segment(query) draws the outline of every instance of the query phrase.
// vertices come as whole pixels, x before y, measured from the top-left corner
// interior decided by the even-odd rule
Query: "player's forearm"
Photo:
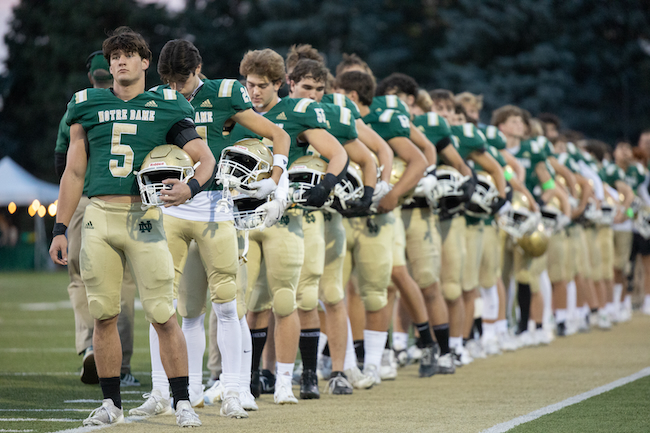
[[[60,184],[57,206],[56,221],[58,223],[62,223],[67,226],[69,225],[83,192],[84,181],[84,177],[79,177],[71,168],[70,170],[66,169],[63,174]]]
[[[393,159],[393,151],[383,138],[368,126],[359,118],[356,122],[358,134],[360,141],[376,154],[379,161],[379,166],[383,168],[380,179],[388,183],[390,179],[390,176]]]
[[[411,140],[423,153],[426,159],[427,166],[431,165],[436,164],[437,160],[437,155],[435,146],[431,142],[424,134],[411,123],[410,126],[410,136]]]
[[[505,150],[500,150],[501,155],[503,156],[506,162],[514,171],[519,181],[525,182],[525,170],[523,167],[511,153],[504,149]]]
[[[470,167],[466,163],[462,158],[453,145],[447,145],[441,152],[441,154],[444,158],[448,164],[456,169],[464,176],[471,176],[472,174]]]
[[[573,173],[565,166],[559,163],[557,159],[552,156],[549,160],[552,166],[556,172],[566,179],[567,186],[571,194],[575,196],[576,194],[575,186],[576,182],[576,179]]]
[[[617,191],[621,194],[623,194],[624,198],[623,205],[626,209],[630,207],[634,199],[634,193],[630,186],[626,184],[622,181],[616,181],[616,187]]]

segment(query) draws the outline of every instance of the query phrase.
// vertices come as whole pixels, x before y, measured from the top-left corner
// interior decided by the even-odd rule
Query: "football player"
[[[71,138],[66,167],[61,182],[57,220],[54,228],[50,256],[55,263],[65,265],[67,261],[67,240],[63,235],[82,194],[85,176],[89,175],[88,195],[92,201],[85,210],[80,262],[91,314],[95,320],[93,343],[98,374],[104,398],[102,406],[92,412],[83,425],[105,425],[124,421],[120,393],[121,348],[116,324],[120,308],[120,292],[125,259],[130,263],[146,316],[155,327],[160,341],[160,353],[172,390],[177,422],[180,426],[197,426],[201,424],[189,401],[186,341],[176,319],[172,299],[174,270],[162,223],[162,211],[156,207],[143,208],[133,172],[153,148],[162,143],[168,142],[184,149],[194,161],[200,162],[193,178],[186,183],[176,179],[165,179],[163,184],[171,186],[159,196],[166,206],[180,205],[197,194],[212,178],[215,165],[215,158],[194,128],[192,107],[178,92],[168,89],[145,93],[145,73],[150,64],[151,52],[142,36],[122,26],[103,42],[103,55],[109,62],[114,81],[112,89],[88,89],[76,93],[68,107],[68,120]]]

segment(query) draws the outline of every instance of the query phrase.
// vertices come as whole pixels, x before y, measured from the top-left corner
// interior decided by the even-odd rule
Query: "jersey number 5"
[[[125,157],[121,166],[119,159],[111,159],[109,162],[109,167],[111,174],[115,177],[127,177],[133,170],[134,153],[131,146],[121,143],[122,138],[122,134],[130,134],[135,135],[137,132],[137,124],[125,124],[115,123],[112,128],[111,149],[111,154]]]

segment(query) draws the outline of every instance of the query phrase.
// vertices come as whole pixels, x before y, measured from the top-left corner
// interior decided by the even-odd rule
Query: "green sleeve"
[[[66,111],[59,124],[57,135],[55,150],[55,153],[67,153],[69,145],[70,139],[70,126],[65,122],[68,116],[68,112]]]
[[[240,82],[236,80],[231,80],[234,81],[230,99],[232,107],[238,112],[253,108],[253,106],[246,88]]]
[[[458,151],[463,159],[467,159],[472,152],[484,152],[487,148],[485,137],[482,132],[471,123],[465,123],[464,125],[451,126],[451,131],[454,136],[457,137]]]
[[[483,131],[488,145],[493,147],[498,150],[502,150],[506,148],[506,137],[497,127],[493,125],[488,125]]]
[[[364,121],[386,141],[396,137],[410,137],[410,121],[408,117],[398,111],[389,109],[379,113],[372,113],[364,118]]]

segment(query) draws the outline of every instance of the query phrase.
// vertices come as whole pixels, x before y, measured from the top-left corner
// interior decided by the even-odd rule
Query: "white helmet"
[[[479,218],[486,218],[490,216],[492,212],[491,204],[492,205],[499,195],[491,175],[486,172],[482,172],[477,172],[477,183],[473,194],[469,202],[465,204],[465,213],[468,215]]]
[[[237,230],[254,230],[263,227],[267,215],[267,211],[258,207],[271,200],[269,196],[263,199],[257,199],[246,194],[237,194],[232,197],[233,205],[233,213],[234,225]]]
[[[546,204],[540,208],[541,216],[541,221],[547,231],[554,233],[564,228],[565,224],[564,223],[566,218],[562,218],[564,215],[561,210],[561,205],[557,197],[553,197],[550,202]]]
[[[527,197],[518,191],[514,191],[511,203],[511,207],[505,212],[499,216],[497,220],[500,227],[507,233],[517,239],[535,230],[539,222],[540,218],[539,214],[532,212],[529,207],[529,201]]]
[[[239,192],[246,193],[250,192],[248,184],[270,177],[273,164],[273,157],[272,153],[266,145],[261,141],[257,139],[245,139],[237,142],[233,145],[227,147],[222,150],[216,177],[217,181],[226,187],[238,190]]]
[[[304,205],[306,201],[305,192],[315,186],[320,182],[327,172],[328,163],[319,157],[314,155],[306,155],[295,160],[288,170],[289,185],[290,189],[289,193],[290,201],[299,205],[304,208],[311,208]],[[331,195],[322,207],[327,207],[331,205],[333,198]]]
[[[347,170],[345,177],[338,183],[334,187],[334,197],[333,201],[339,201],[342,208],[346,209],[348,201],[357,200],[363,197],[364,191],[364,187],[362,177],[362,171],[359,165],[354,162],[350,161]]]
[[[586,206],[584,211],[584,215],[585,219],[591,223],[596,224],[600,222],[602,215],[601,210],[597,207],[596,203],[593,198],[590,198]]]
[[[439,210],[445,210],[448,214],[452,215],[461,211],[464,207],[463,197],[464,193],[461,187],[469,178],[462,175],[454,168],[450,166],[442,165],[436,169],[437,182],[433,191],[433,206]]]
[[[650,207],[646,206],[641,206],[634,221],[634,227],[638,232],[642,236],[647,239],[650,238]]]
[[[601,207],[600,212],[601,210],[600,224],[610,226],[614,223],[615,218],[617,209],[615,200],[611,197],[607,196],[605,200],[601,202]]]
[[[165,204],[160,198],[160,192],[169,187],[162,183],[162,180],[174,178],[186,183],[194,176],[194,170],[200,163],[195,164],[190,156],[178,146],[169,144],[158,146],[151,150],[144,159],[139,172],[135,172],[143,205],[149,206],[161,206]]]

